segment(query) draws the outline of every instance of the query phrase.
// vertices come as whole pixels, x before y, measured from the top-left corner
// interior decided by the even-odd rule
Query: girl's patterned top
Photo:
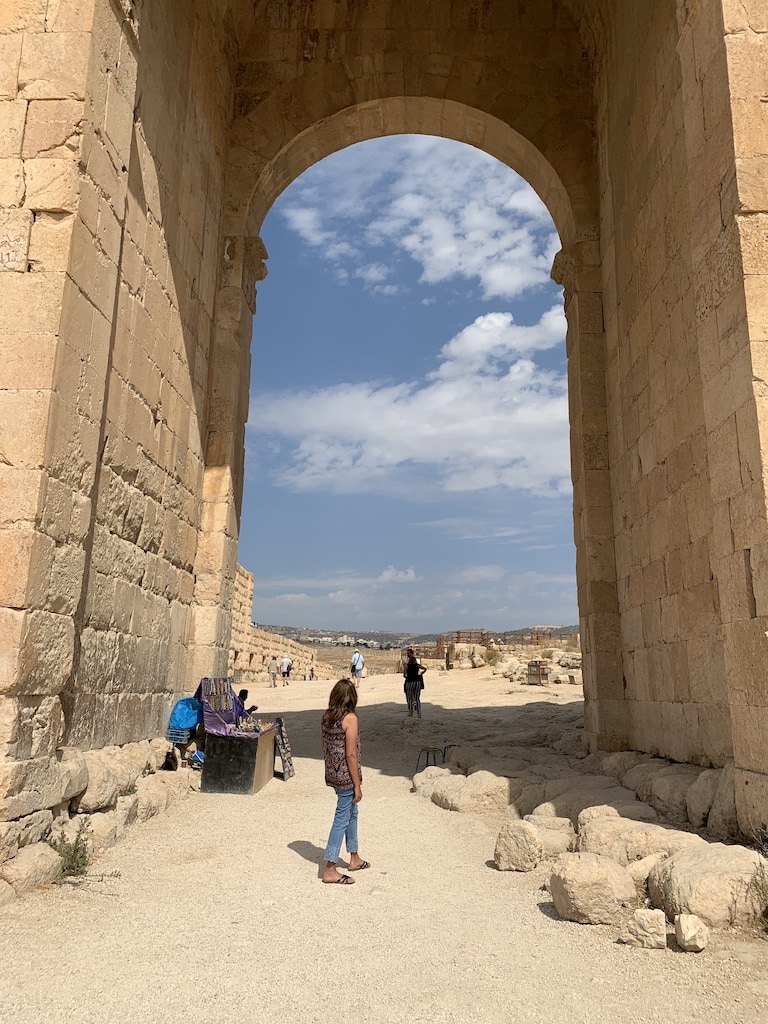
[[[344,790],[354,788],[354,784],[350,774],[346,756],[346,740],[342,725],[345,715],[330,727],[323,720],[322,725],[322,742],[325,764],[325,783],[336,790]],[[361,754],[360,735],[358,731],[357,744],[357,749],[360,780],[362,781]]]

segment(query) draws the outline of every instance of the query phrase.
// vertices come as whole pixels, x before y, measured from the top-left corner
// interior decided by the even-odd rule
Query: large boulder
[[[667,944],[666,921],[663,911],[650,909],[637,909],[627,923],[618,938],[618,942],[632,946],[651,949],[666,949]]]
[[[766,907],[766,894],[759,884],[760,872],[768,880],[768,864],[756,851],[737,846],[703,842],[675,854],[653,868],[648,879],[649,893],[654,906],[663,910],[671,920],[678,914],[694,914],[710,927],[719,928],[734,926],[748,927],[760,919]]]
[[[131,762],[135,768],[137,777],[154,771],[155,765],[155,757],[151,747],[149,741],[145,740],[123,745],[120,749],[123,757]]]
[[[681,831],[658,824],[635,821],[623,818],[603,817],[587,822],[579,835],[579,850],[602,854],[623,865],[642,859],[654,853],[660,853],[667,857],[690,845],[706,845],[703,839],[695,834]]]
[[[581,832],[586,825],[595,818],[606,817],[618,817],[638,821],[656,822],[658,818],[656,811],[648,804],[634,799],[626,803],[608,804],[599,804],[585,808],[579,813],[577,820],[577,831]]]
[[[22,761],[0,762],[0,820],[11,821],[27,816],[39,810],[48,809],[74,796],[85,788],[88,780],[82,753],[61,748],[53,758],[42,757]]]
[[[122,747],[113,746],[104,748],[99,752],[111,771],[116,775],[118,782],[118,794],[124,795],[134,790],[137,778],[143,774],[138,767],[138,760],[125,753]]]
[[[478,771],[466,777],[464,784],[457,792],[457,796],[455,800],[455,810],[466,813],[475,813],[499,811],[505,809],[509,804],[509,780],[486,771]]]
[[[622,786],[634,790],[641,799],[646,800],[650,793],[650,788],[653,779],[661,769],[669,766],[670,762],[666,759],[651,757],[636,763],[619,777]]]
[[[688,821],[695,828],[703,828],[706,824],[713,803],[715,798],[722,770],[716,769],[703,770],[697,779],[686,792],[686,808]]]
[[[639,890],[643,892],[646,890],[648,877],[652,869],[659,863],[666,859],[666,854],[662,852],[648,855],[640,860],[632,861],[627,865],[627,869]]]
[[[600,753],[595,755],[597,762],[594,770],[598,771],[602,774],[612,776],[623,781],[623,776],[631,769],[642,763],[652,760],[652,755],[632,750],[604,754]]]
[[[29,845],[21,849],[13,859],[0,866],[0,878],[12,887],[17,897],[52,882],[61,877],[62,863],[60,856],[46,842]]]
[[[88,783],[86,789],[76,800],[74,806],[79,813],[90,813],[100,810],[113,807],[116,803],[120,790],[118,777],[112,769],[107,758],[103,756],[102,751],[85,751],[84,756],[88,773]]]
[[[571,852],[576,849],[577,837],[569,818],[529,815],[525,820],[536,828],[541,846],[541,860],[556,860],[562,853]]]
[[[541,859],[541,844],[538,830],[530,822],[510,820],[504,823],[498,836],[494,853],[494,860],[499,870],[531,871],[537,866]]]
[[[670,821],[684,825],[688,823],[687,794],[702,773],[702,769],[679,763],[660,770],[651,780],[649,796],[645,797],[640,793],[641,798],[645,798],[661,816]]]
[[[721,772],[714,798],[707,820],[707,831],[716,838],[724,841],[735,840],[742,838],[737,815],[735,791],[735,769],[733,764],[728,764]]]
[[[143,822],[163,811],[167,808],[169,801],[169,790],[160,779],[161,774],[145,776],[137,780],[137,819]]]
[[[555,908],[560,917],[581,923],[596,924],[616,924],[625,916],[626,909],[634,906],[637,900],[635,884],[626,870],[607,857],[591,853],[566,853],[554,864],[549,886]]]
[[[435,787],[439,781],[445,778],[451,777],[456,774],[451,768],[440,766],[428,766],[420,772],[413,776],[412,783],[414,791],[426,799],[431,799]]]

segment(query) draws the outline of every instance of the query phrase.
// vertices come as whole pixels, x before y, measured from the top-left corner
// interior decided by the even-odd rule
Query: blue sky
[[[270,274],[258,287],[239,561],[255,574],[255,621],[334,629],[428,632],[461,628],[513,629],[522,625],[577,622],[572,533],[562,292],[548,276],[559,243],[549,213],[529,186],[506,166],[470,146],[425,136],[397,136],[361,143],[335,154],[306,171],[276,202],[262,227]]]

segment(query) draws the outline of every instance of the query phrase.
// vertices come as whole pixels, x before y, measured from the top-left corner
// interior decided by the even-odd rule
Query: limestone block
[[[639,889],[644,891],[647,885],[647,880],[651,870],[658,864],[666,859],[666,854],[662,852],[649,855],[637,861],[633,861],[627,865],[627,869]]]
[[[11,820],[29,815],[36,811],[52,807],[73,796],[85,787],[84,776],[85,766],[80,754],[66,761],[59,761],[62,751],[58,751],[57,758],[41,758],[9,763],[0,762],[0,820]]]
[[[32,211],[25,209],[0,209],[0,271],[13,271],[19,273],[26,273],[28,266],[28,254],[32,224]]]
[[[148,741],[154,760],[154,767],[161,768],[165,760],[167,753],[172,750],[173,744],[163,737],[156,737]]]
[[[137,810],[137,820],[143,822],[163,811],[167,808],[169,801],[169,790],[159,779],[157,775],[151,775],[140,778],[137,782],[137,793],[138,797]]]
[[[438,806],[448,810],[457,811],[462,791],[467,782],[467,778],[463,776],[453,775],[441,779],[437,781],[432,792],[431,801]]]
[[[684,951],[701,952],[706,948],[709,940],[709,929],[696,915],[688,914],[678,914],[675,918],[675,935],[678,946]]]
[[[488,771],[477,771],[467,777],[457,796],[455,810],[466,813],[478,813],[505,809],[509,804],[509,783],[506,778],[497,776]]]
[[[631,769],[652,759],[650,754],[629,750],[616,752],[605,755],[600,754],[596,768],[601,774],[611,776],[617,779],[621,779]]]
[[[686,800],[688,791],[701,775],[701,769],[686,765],[673,765],[661,770],[652,779],[648,800],[660,815],[673,822],[684,824],[688,821],[687,804]]]
[[[589,821],[579,833],[579,849],[608,856],[623,865],[642,859],[654,853],[662,853],[667,857],[686,847],[705,845],[703,840],[695,834],[680,831],[658,824],[632,821],[624,818],[603,817]]]
[[[632,946],[651,949],[666,949],[667,942],[666,929],[666,920],[663,910],[637,909],[627,923],[625,927],[618,937],[618,942]]]
[[[26,332],[31,335],[54,334],[58,331],[64,280],[64,275],[57,273],[39,273],[32,275],[7,274],[3,278],[3,301],[0,307],[0,334],[16,335],[20,324],[24,324]],[[18,464],[18,460],[9,460],[9,464]],[[30,401],[31,396],[27,395],[25,400]],[[47,415],[48,405],[46,401],[45,408]]]
[[[705,826],[718,788],[721,773],[720,769],[710,769],[702,772],[686,793],[686,805],[688,821],[694,828],[701,828]]]
[[[45,806],[53,806],[57,803],[68,801],[77,796],[84,791],[88,783],[88,768],[82,752],[72,747],[62,747],[57,750],[57,758],[61,783],[61,799]]]
[[[90,33],[82,32],[49,32],[24,36],[18,78],[20,95],[27,99],[54,99],[69,98],[84,99],[90,44]]]
[[[23,141],[22,155],[25,159],[41,157],[52,158],[60,158],[70,161],[79,149],[80,137],[80,122],[83,116],[83,102],[75,100],[30,101],[28,108]]]
[[[650,796],[653,780],[661,769],[669,767],[669,763],[666,759],[653,758],[635,766],[627,771],[620,779],[622,786],[635,791],[641,800],[647,801]]]
[[[48,0],[45,25],[47,32],[59,32],[88,31],[93,27],[94,0]]]
[[[533,825],[537,830],[541,847],[541,860],[556,860],[562,853],[571,852],[576,849],[577,839],[570,819],[544,816],[529,815],[524,820]]]
[[[86,751],[83,756],[88,770],[88,785],[78,799],[75,807],[79,813],[89,813],[106,808],[110,808],[115,805],[119,794],[120,788],[117,776],[112,770],[108,759],[104,757],[101,751]]]
[[[512,820],[504,823],[498,835],[494,853],[494,860],[499,870],[531,871],[537,866],[541,858],[541,842],[538,829],[528,821],[516,821]]]
[[[0,34],[0,99],[15,99],[17,95],[18,81],[18,70],[21,52],[22,36],[18,34]],[[2,25],[3,13],[0,11],[0,25]]]
[[[43,839],[49,832],[53,821],[52,811],[46,810],[33,813],[16,821],[0,822],[0,863],[15,857],[20,848],[37,843]]]
[[[634,882],[626,870],[608,858],[595,853],[564,853],[554,866],[550,880],[549,886],[555,908],[560,917],[580,923],[597,924],[614,924],[619,922],[627,909],[633,907],[637,900]]]
[[[710,928],[749,927],[757,921],[765,908],[759,887],[754,884],[753,879],[758,868],[765,870],[766,861],[755,851],[738,846],[729,846],[719,843],[700,843],[675,854],[652,869],[648,878],[649,892],[654,906],[664,910],[672,920],[678,914],[695,914]]]
[[[134,793],[117,798],[118,799],[115,811],[125,828],[136,822],[138,817],[138,793]]]
[[[427,799],[431,799],[434,789],[438,782],[444,778],[455,774],[454,770],[447,766],[429,766],[413,776],[412,783],[414,791]]]
[[[33,158],[25,161],[24,168],[26,183],[25,203],[31,210],[40,211],[73,213],[77,210],[78,192],[77,166],[72,158]]]
[[[24,195],[23,162],[17,158],[0,158],[0,206],[9,207],[21,205]]]
[[[0,158],[21,158],[22,143],[27,104],[24,99],[0,100]]]
[[[125,836],[125,823],[123,814],[116,808],[115,809],[97,812],[90,815],[89,822],[90,827],[88,836],[92,853],[97,854],[114,845]]]
[[[735,792],[735,769],[733,764],[729,764],[721,771],[714,797],[707,819],[706,828],[709,833],[719,839],[725,840],[742,838],[738,819]]]
[[[68,263],[70,244],[74,220],[72,215],[65,213],[41,213],[37,214],[31,233],[28,257],[30,266],[33,271],[65,271]]]
[[[141,773],[138,768],[136,760],[130,756],[123,753],[123,748],[112,746],[103,748],[98,753],[118,780],[118,793],[123,794],[134,788],[135,784]]]
[[[131,761],[136,771],[137,777],[154,771],[155,767],[155,758],[148,740],[124,744],[120,749],[123,757]]]
[[[3,3],[0,7],[0,33],[18,33],[29,32],[34,33],[43,32],[45,28],[45,19],[48,0],[14,0],[10,3]]]
[[[19,653],[19,674],[15,689],[16,694],[54,695],[60,692],[71,671],[74,652],[74,625],[70,616],[43,611],[34,611],[26,615],[23,636]]]
[[[15,893],[11,885],[0,878],[0,907],[2,907],[9,904],[15,900]]]
[[[30,845],[21,849],[13,859],[0,866],[0,878],[13,887],[15,895],[19,896],[56,880],[61,876],[62,864],[61,857],[45,842]]]
[[[653,807],[640,801],[636,800],[624,803],[618,802],[614,804],[599,804],[585,808],[578,815],[576,829],[580,833],[586,825],[595,818],[608,817],[618,817],[638,821],[656,822],[658,818],[657,813]]]

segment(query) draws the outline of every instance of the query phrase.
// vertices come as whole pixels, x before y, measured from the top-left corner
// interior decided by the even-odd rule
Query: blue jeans
[[[354,803],[354,789],[337,790],[337,804],[333,822],[329,836],[325,854],[325,861],[334,863],[338,860],[342,843],[342,838],[346,840],[347,853],[358,852],[358,805]]]

